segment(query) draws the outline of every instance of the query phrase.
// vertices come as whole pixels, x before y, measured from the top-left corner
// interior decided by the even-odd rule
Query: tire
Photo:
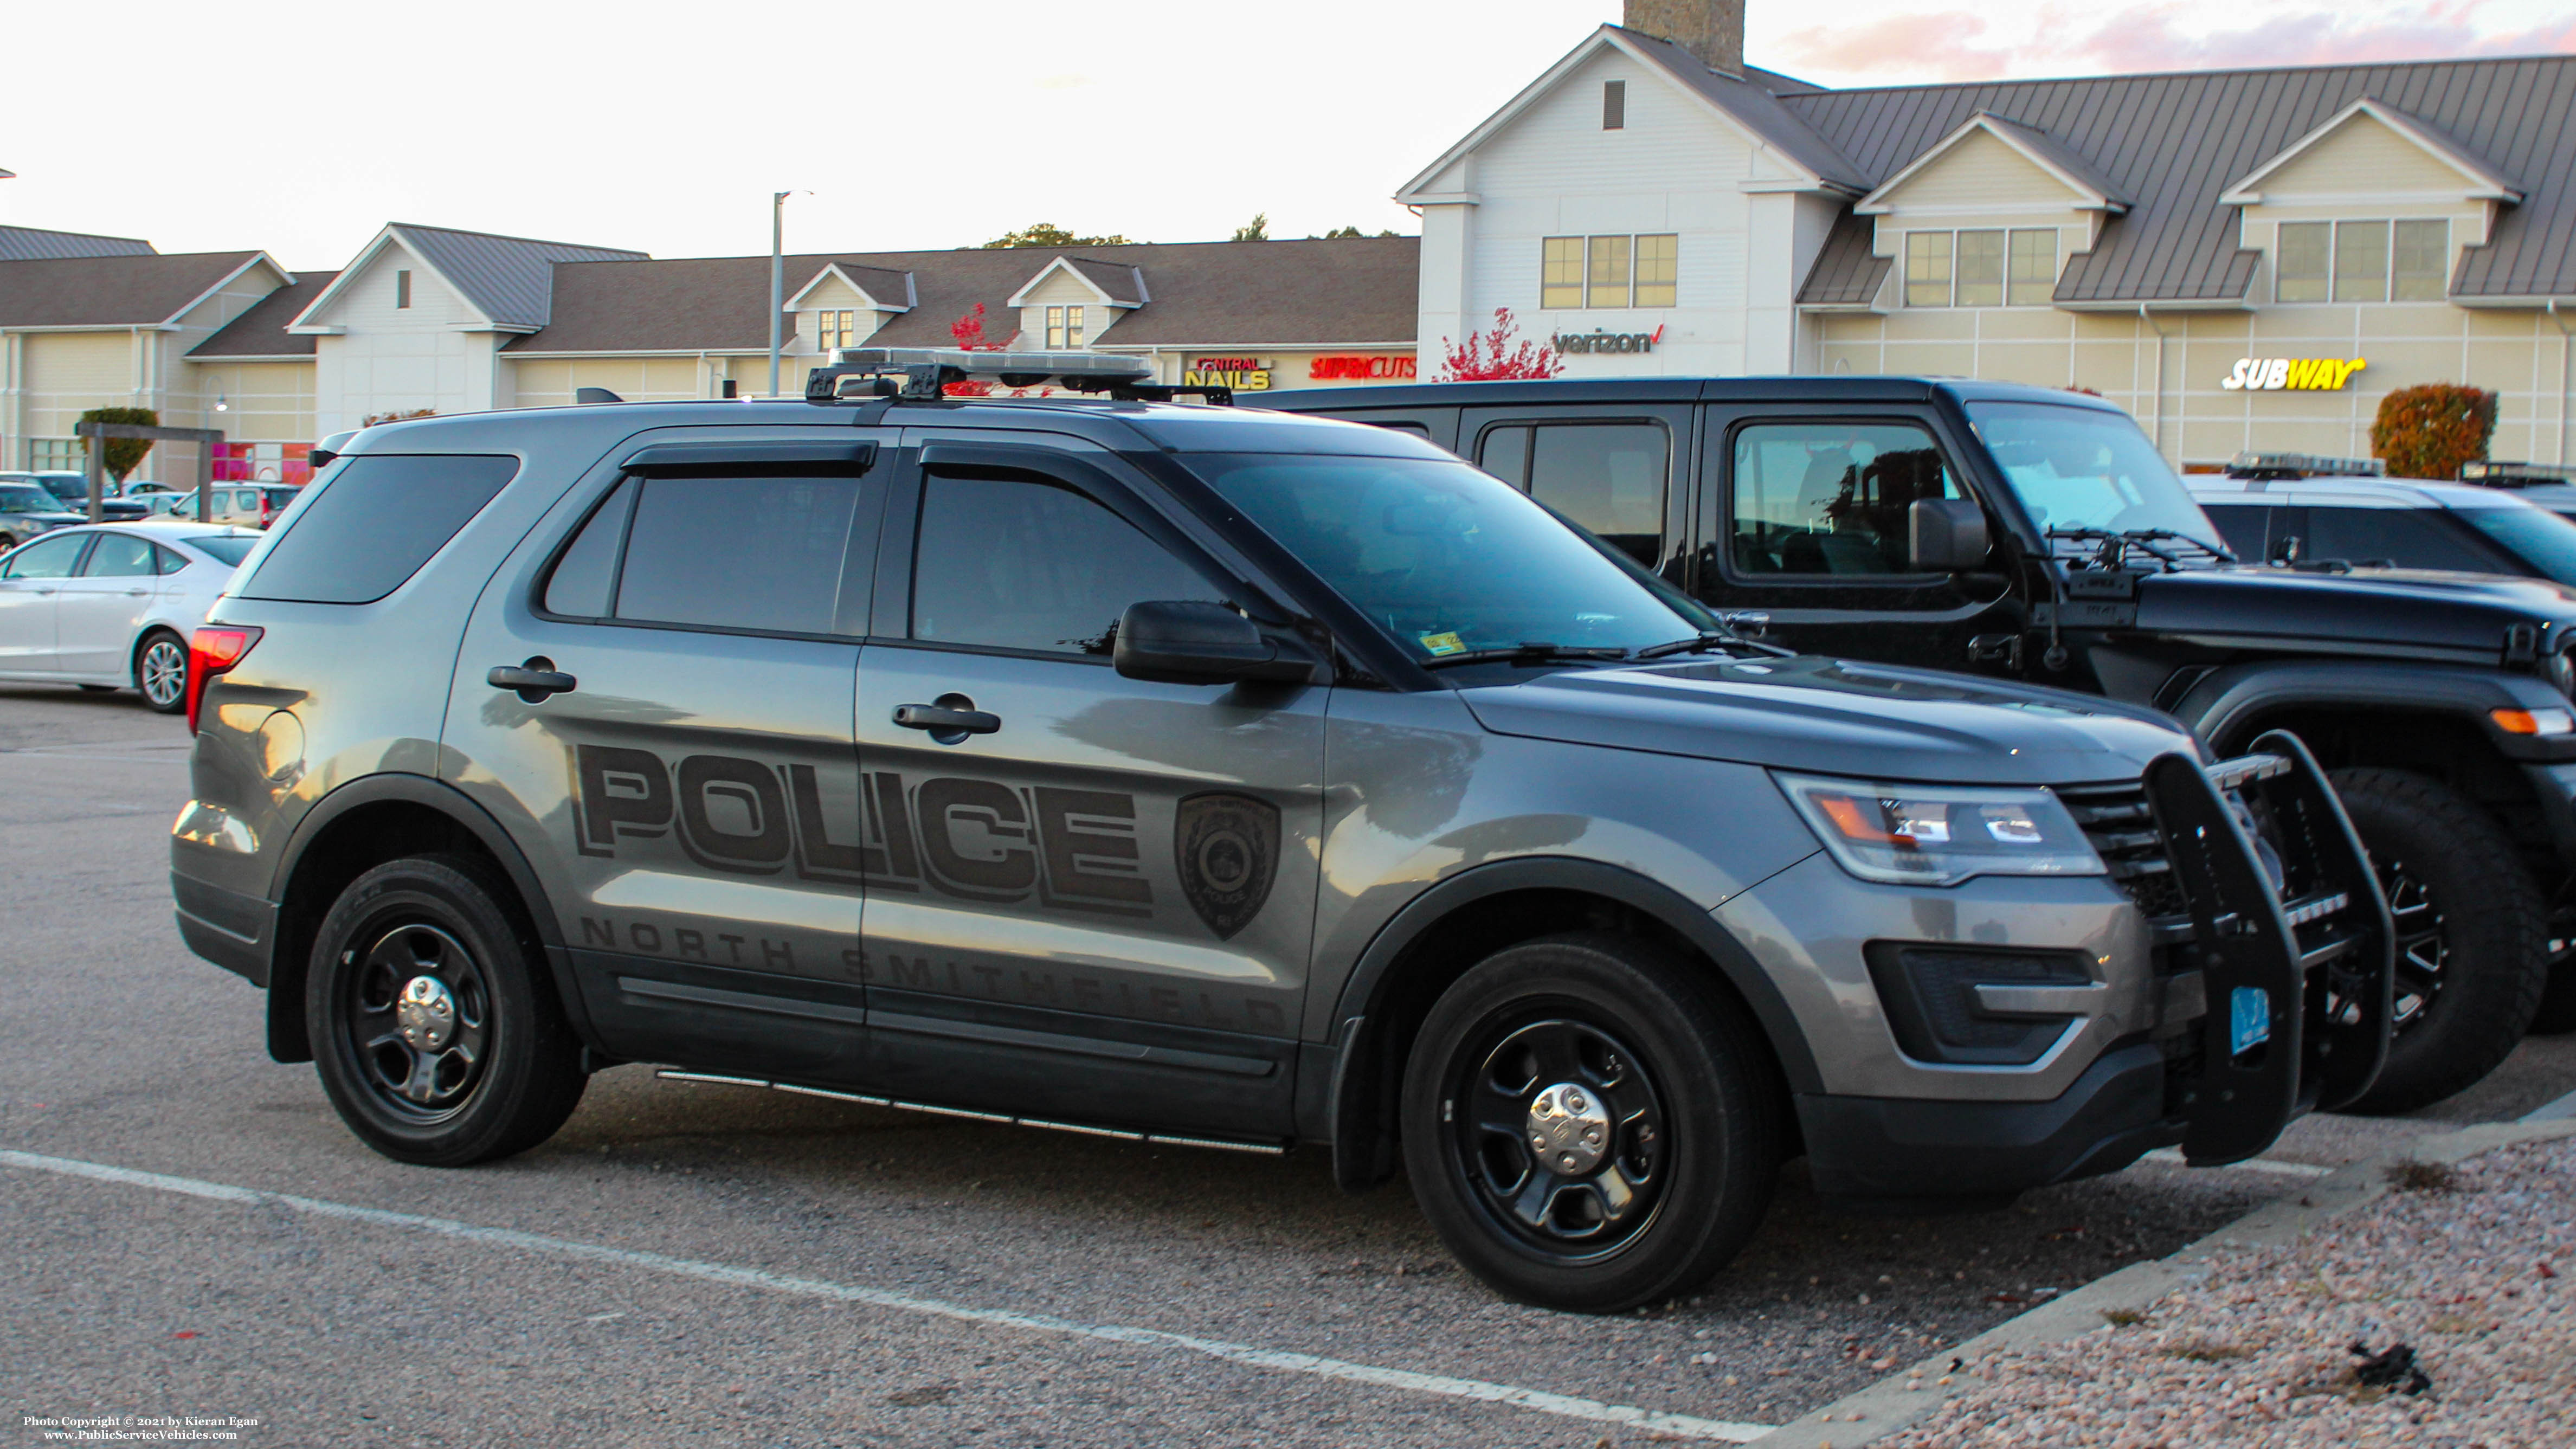
[[[1633,938],[1581,933],[1507,947],[1471,969],[1437,1000],[1414,1042],[1404,1076],[1400,1124],[1406,1170],[1425,1216],[1456,1258],[1497,1293],[1525,1303],[1576,1312],[1613,1313],[1688,1292],[1730,1261],[1759,1226],[1775,1189],[1785,1109],[1765,1044],[1742,1010],[1692,970]],[[1544,1154],[1530,1147],[1534,1131],[1552,1138]]]
[[[2534,1035],[2553,1036],[2576,1033],[2576,960],[2558,962],[2552,966],[2537,1010],[2528,1031]]]
[[[2404,1113],[2441,1101],[2483,1079],[2513,1050],[2532,1021],[2547,979],[2545,902],[2513,844],[2488,812],[2441,782],[2402,771],[2358,767],[2334,772],[2331,778],[2387,892],[2397,928],[2395,1033],[2386,1064],[2373,1088],[2344,1111],[2372,1116]]]
[[[132,662],[133,684],[148,706],[158,713],[175,714],[185,711],[190,660],[187,642],[172,630],[156,628],[146,633],[136,647]]]
[[[549,1138],[575,1109],[586,1085],[578,1047],[543,967],[542,949],[505,904],[510,898],[479,862],[453,855],[399,859],[365,872],[340,895],[319,929],[307,976],[307,1012],[318,1075],[341,1119],[371,1148],[397,1161],[432,1166],[462,1166],[516,1154]]]

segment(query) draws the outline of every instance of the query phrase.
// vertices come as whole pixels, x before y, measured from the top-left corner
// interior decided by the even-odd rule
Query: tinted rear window
[[[255,536],[242,535],[238,536],[205,536],[188,539],[189,546],[226,564],[237,567],[260,540]]]
[[[300,602],[365,603],[385,597],[412,576],[506,485],[519,466],[516,457],[476,455],[376,455],[348,459],[273,545],[259,569],[240,591],[244,597]],[[248,492],[248,507],[257,509],[258,493]]]

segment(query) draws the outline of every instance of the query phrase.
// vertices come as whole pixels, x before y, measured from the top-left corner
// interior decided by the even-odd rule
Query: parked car
[[[2576,1030],[2576,616],[2576,594],[2536,579],[2370,571],[2342,574],[2238,564],[2214,525],[2133,420],[2110,403],[2062,390],[1944,378],[1810,376],[1517,381],[1262,393],[1260,406],[1406,428],[1481,465],[1625,550],[1712,609],[1766,619],[1770,638],[1806,651],[2070,687],[2171,711],[2225,755],[2274,727],[2297,732],[2328,766],[2400,912],[2398,1035],[2388,1068],[2360,1110],[2402,1113],[2445,1098],[2486,1076],[2529,1030]]]
[[[0,480],[32,483],[43,488],[60,501],[63,509],[87,521],[88,507],[88,482],[85,474],[71,471],[45,471],[41,472],[0,472]],[[132,521],[145,518],[150,510],[144,500],[127,496],[110,483],[101,504],[102,518],[107,521]]]
[[[270,527],[294,501],[301,491],[300,487],[280,484],[234,484],[213,484],[208,522],[263,529]],[[198,507],[195,489],[151,501],[157,516],[195,520]]]
[[[175,714],[185,709],[189,637],[262,534],[221,526],[167,523],[61,527],[0,557],[0,678],[73,684],[88,689],[136,688],[156,711]]]
[[[2509,575],[2576,587],[2576,521],[2537,505],[2519,493],[2470,485],[2348,474],[2291,476],[2195,476],[2186,480],[2193,495],[2239,559],[2310,568],[2392,568]]]
[[[1169,402],[1131,360],[1076,354],[858,351],[818,373],[805,402],[530,409],[369,427],[325,473],[196,634],[194,794],[173,828],[173,893],[189,947],[266,989],[270,1054],[307,1061],[353,1135],[395,1161],[451,1168],[527,1150],[557,1131],[603,1063],[668,1063],[670,1075],[1139,1142],[1266,1153],[1322,1142],[1352,1188],[1405,1171],[1426,1215],[1459,1260],[1505,1295],[1567,1309],[1617,1311],[1685,1292],[1720,1269],[1762,1222],[1782,1159],[1802,1152],[1819,1191],[1852,1198],[1980,1199],[2114,1170],[2169,1142],[2203,1166],[2259,1154],[2296,1115],[2367,1091],[2388,1043],[2389,915],[2322,773],[2287,734],[2223,762],[2151,709],[2024,684],[1795,655],[1735,636],[1690,598],[1441,449],[1379,428]],[[1100,401],[948,399],[942,384],[974,367],[1119,385]]]
[[[0,549],[5,549],[52,530],[86,523],[85,513],[68,512],[51,492],[36,483],[0,481]]]
[[[2487,488],[2508,491],[2536,505],[2576,519],[2576,465],[2554,465],[2519,462],[2476,462],[2463,466],[2462,482]]]

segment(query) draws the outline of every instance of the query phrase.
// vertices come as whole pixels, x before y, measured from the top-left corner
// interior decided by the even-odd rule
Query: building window
[[[2041,306],[2052,302],[2057,276],[2057,231],[2053,228],[2013,229],[2009,235],[2007,304],[2017,306]]]
[[[2397,221],[2394,225],[2393,296],[2396,301],[2440,301],[2446,298],[2450,265],[2449,222],[2445,219]]]
[[[29,470],[42,472],[79,471],[86,468],[85,449],[80,439],[28,438],[26,447],[27,457],[26,466]]]
[[[1948,232],[1910,232],[1906,234],[1905,257],[1905,305],[1909,307],[1945,307],[1951,305],[1951,289],[1953,269],[1952,234]]]
[[[840,349],[857,346],[860,335],[855,324],[855,312],[851,310],[829,310],[817,312],[817,345],[826,356]]]
[[[2439,301],[2446,298],[2451,248],[2447,219],[2289,223],[2279,225],[2275,249],[2275,300],[2282,303],[2312,302],[2371,303],[2390,301]]]
[[[1551,237],[1543,240],[1542,309],[1576,309],[1582,306],[1584,237]]]
[[[1676,305],[1678,236],[1673,234],[1636,236],[1634,266],[1635,278],[1634,305],[1641,308],[1668,308]]]
[[[412,303],[411,272],[406,268],[396,271],[396,300],[395,305],[397,309],[409,309]]]
[[[1619,130],[1624,128],[1625,96],[1625,82],[1621,80],[1612,80],[1604,82],[1602,130]]]
[[[1050,350],[1081,349],[1085,344],[1084,307],[1078,306],[1050,306],[1045,309],[1046,347]]]
[[[2005,257],[2005,233],[2001,230],[1964,230],[1955,234],[1954,253],[1956,279],[1955,304],[1962,307],[1988,307],[2002,305],[2004,298]]]
[[[1588,270],[1585,306],[1592,308],[1623,308],[1630,305],[1630,260],[1631,238],[1624,236],[1596,236],[1588,239]]]

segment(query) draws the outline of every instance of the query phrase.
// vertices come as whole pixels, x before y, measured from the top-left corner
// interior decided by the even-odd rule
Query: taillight
[[[195,629],[190,645],[189,671],[186,687],[186,720],[192,735],[198,728],[202,697],[208,681],[238,664],[262,637],[262,630],[252,626],[207,625]]]

